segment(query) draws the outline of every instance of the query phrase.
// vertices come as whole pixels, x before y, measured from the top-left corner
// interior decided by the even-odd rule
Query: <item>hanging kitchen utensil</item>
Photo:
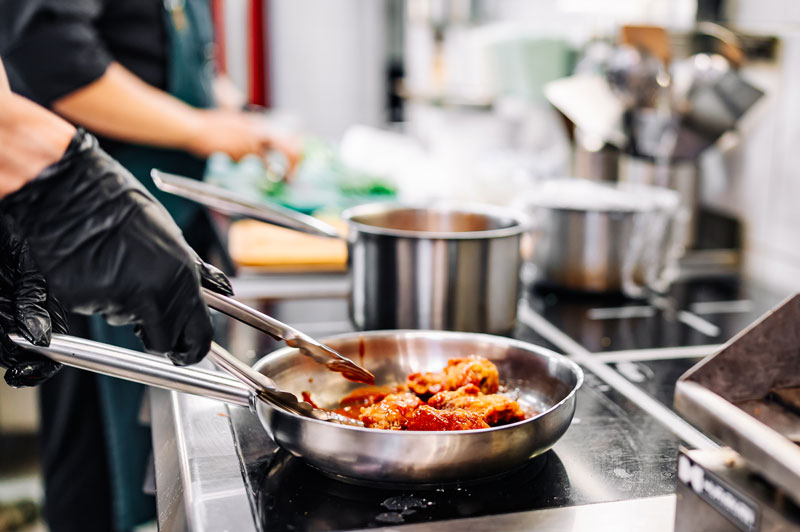
[[[285,341],[287,345],[298,348],[304,354],[333,371],[339,372],[349,380],[371,384],[375,381],[374,375],[365,369],[326,346],[294,328],[254,309],[234,299],[203,288],[202,290],[205,301],[211,307],[239,321],[247,324],[271,336],[276,339]],[[253,375],[248,373],[250,368],[240,363],[234,357],[226,360],[225,353],[217,354],[212,348],[212,353],[218,357],[224,368],[256,385],[264,385]]]
[[[732,69],[728,61],[720,55],[695,54],[679,70],[678,76],[683,78],[680,84],[682,88],[677,93],[677,97],[680,101],[681,117],[674,157],[680,159],[695,158],[714,143],[726,132],[734,129],[740,118],[763,96],[763,92],[745,80],[737,70]]]
[[[621,45],[615,48],[606,65],[606,78],[610,87],[618,96],[628,109],[644,107],[656,107],[658,98],[663,89],[669,84],[669,75],[663,62],[645,50],[626,45]]]
[[[549,102],[559,110],[585,134],[599,139],[599,145],[606,143],[622,148],[627,144],[627,138],[623,130],[622,121],[626,105],[618,95],[611,88],[606,80],[601,75],[579,74],[550,82],[543,87],[545,95]]]

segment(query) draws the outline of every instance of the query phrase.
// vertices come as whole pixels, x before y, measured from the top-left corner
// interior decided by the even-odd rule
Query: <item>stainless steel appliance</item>
[[[731,340],[719,350],[686,372],[676,384],[675,407],[689,420],[730,447],[710,453],[681,453],[678,472],[682,495],[678,501],[678,531],[708,530],[715,521],[714,530],[800,530],[800,383],[800,334],[796,325],[800,317],[800,296],[795,294]],[[696,520],[681,519],[680,515],[694,509]]]
[[[800,502],[800,426],[800,330],[796,327],[800,316],[800,294],[791,297],[730,341],[717,353],[683,375],[676,386],[675,407],[688,418],[739,452],[743,457],[759,467],[763,475]]]
[[[786,498],[785,493],[764,481],[758,468],[749,464],[737,453],[729,448],[712,450],[681,450],[678,460],[678,475],[675,532],[699,532],[703,531],[728,532],[749,531],[758,532],[800,532],[800,508],[792,501]]]

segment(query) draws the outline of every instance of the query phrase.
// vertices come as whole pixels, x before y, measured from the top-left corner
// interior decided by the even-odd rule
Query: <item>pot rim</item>
[[[461,203],[438,201],[430,203],[405,203],[389,201],[364,204],[355,207],[349,208],[342,212],[341,216],[351,227],[362,233],[385,236],[420,239],[447,240],[469,240],[492,239],[516,236],[520,235],[529,229],[529,221],[527,216],[520,211],[512,208],[476,203]],[[376,226],[355,220],[356,217],[401,210],[424,210],[448,213],[455,213],[476,214],[485,216],[495,220],[502,219],[511,221],[511,225],[494,229],[456,232],[452,231],[422,231],[398,229]],[[355,233],[350,231],[350,236]]]

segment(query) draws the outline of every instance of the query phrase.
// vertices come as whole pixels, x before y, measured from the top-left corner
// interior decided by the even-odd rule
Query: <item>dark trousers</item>
[[[65,367],[55,376],[40,386],[41,421],[41,446],[42,466],[45,488],[44,516],[52,532],[108,532],[114,530],[112,510],[112,496],[102,421],[95,376],[91,373]]]
[[[116,525],[120,516],[114,514],[114,489],[108,452],[108,428],[105,424],[98,384],[100,379],[94,373],[63,367],[58,374],[40,386],[41,436],[41,457],[45,488],[44,516],[52,532],[103,532],[120,531]],[[215,235],[209,215],[201,210],[201,215],[184,234],[187,241],[203,257],[227,256]],[[70,334],[92,339],[89,322],[85,316],[69,315]]]

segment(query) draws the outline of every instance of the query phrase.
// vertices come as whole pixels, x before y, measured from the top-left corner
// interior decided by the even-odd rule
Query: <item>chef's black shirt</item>
[[[48,107],[53,101],[89,84],[101,77],[110,63],[115,60],[147,83],[163,90],[167,84],[167,63],[166,32],[163,16],[163,0],[0,0],[0,54],[6,67],[12,90]]]

